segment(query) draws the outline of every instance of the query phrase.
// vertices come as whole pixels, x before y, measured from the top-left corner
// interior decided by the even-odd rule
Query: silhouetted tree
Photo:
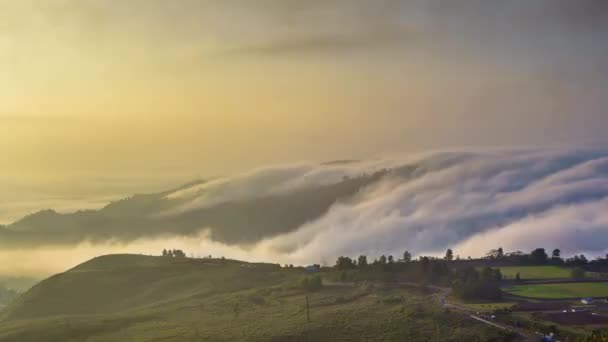
[[[419,261],[421,269],[424,274],[427,274],[429,270],[430,261],[429,257],[425,256],[423,256],[419,258]]]
[[[173,250],[169,252],[173,257],[178,258],[185,258],[186,256],[186,254],[181,250],[177,249],[173,249]]]
[[[364,255],[360,255],[358,259],[358,266],[361,268],[367,267],[368,266],[367,257]]]
[[[452,261],[454,258],[453,251],[451,249],[447,249],[445,257],[445,260],[450,261]]]
[[[533,250],[530,255],[530,261],[534,264],[543,264],[547,262],[548,256],[544,248],[538,248],[534,250]]]
[[[556,249],[553,250],[551,258],[551,261],[556,264],[561,264],[564,262],[562,258],[561,257],[561,250],[556,248]]]
[[[489,268],[482,269],[481,272],[472,267],[467,267],[467,268],[456,270],[452,284],[455,294],[461,297],[469,299],[477,298],[482,299],[489,299],[493,300],[500,299],[502,295],[500,288],[500,283],[497,279],[500,274]]]
[[[486,254],[485,258],[488,259],[495,259],[498,253],[499,252],[495,249],[489,250]]]
[[[502,259],[504,256],[504,252],[502,247],[499,247],[497,251],[497,253],[496,258],[498,259]]]
[[[575,255],[575,256],[566,260],[565,263],[570,266],[577,266],[582,267],[587,265],[589,263],[588,262],[587,258],[583,255],[581,253],[580,257],[579,255]]]
[[[353,261],[351,258],[342,256],[338,258],[336,264],[336,268],[341,269],[351,269],[356,268],[356,265],[354,265]]]
[[[407,263],[411,262],[412,258],[412,256],[410,252],[406,250],[404,253],[403,257],[403,261],[406,263]]]
[[[389,255],[388,258],[388,262],[389,264],[393,264],[394,263],[394,259],[392,255]]]
[[[552,253],[552,258],[555,259],[559,259],[561,257],[561,253],[560,249],[554,249]]]
[[[381,256],[378,261],[378,262],[380,265],[384,265],[387,264],[387,257],[385,255],[381,255]]]

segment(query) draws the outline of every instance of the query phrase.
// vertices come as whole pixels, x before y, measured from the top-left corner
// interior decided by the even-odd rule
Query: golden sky
[[[593,1],[582,1],[578,8],[565,8],[564,1],[519,5],[484,5],[471,1],[452,6],[438,1],[363,1],[227,0],[223,1],[109,0],[0,0],[0,161],[4,178],[39,181],[87,177],[143,175],[184,179],[227,173],[269,163],[366,157],[384,153],[470,145],[498,145],[585,142],[598,140],[608,121],[602,107],[605,103],[605,43],[599,43],[606,31],[604,7]]]

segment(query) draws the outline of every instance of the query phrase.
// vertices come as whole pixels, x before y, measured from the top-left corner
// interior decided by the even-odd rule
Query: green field
[[[302,279],[309,276],[303,270],[282,268],[277,265],[258,264],[212,259],[180,259],[127,255],[115,255],[97,258],[69,271],[52,277],[38,284],[1,313],[0,328],[0,341],[59,341],[63,342],[82,341],[301,341],[506,341],[504,332],[484,324],[472,322],[467,316],[441,308],[433,295],[414,289],[384,286],[377,282],[351,286],[327,285],[312,293],[301,288]],[[310,323],[306,319],[306,296],[310,305]],[[323,272],[321,277],[331,277],[329,273]]]
[[[508,267],[500,267],[501,272],[506,279],[515,279],[517,273],[519,273],[522,280],[539,279],[548,279],[571,278],[571,270],[567,268],[555,266],[510,266]]]
[[[504,291],[518,296],[533,298],[552,299],[574,298],[595,297],[608,297],[608,284],[604,283],[567,283],[563,284],[546,284],[524,285],[517,285],[503,288]]]

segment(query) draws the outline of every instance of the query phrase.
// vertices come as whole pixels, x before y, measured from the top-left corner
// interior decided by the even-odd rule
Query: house
[[[581,300],[581,303],[585,305],[588,305],[593,304],[593,298],[585,298]]]

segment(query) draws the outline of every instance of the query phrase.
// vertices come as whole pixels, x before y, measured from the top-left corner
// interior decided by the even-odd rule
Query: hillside
[[[281,281],[281,275],[278,271],[278,266],[263,264],[250,264],[251,268],[242,268],[240,262],[198,259],[181,259],[132,255],[111,255],[97,258],[82,264],[65,273],[58,274],[36,285],[5,311],[4,316],[10,319],[27,319],[59,315],[111,313],[161,305],[166,301],[195,296],[204,296],[211,293],[236,291],[245,288],[273,285]]]
[[[111,255],[94,259],[39,283],[3,312],[0,327],[0,341],[155,341],[285,341],[312,340],[316,341],[371,340],[396,341],[411,340],[498,341],[506,338],[499,330],[469,321],[466,316],[445,311],[438,306],[432,295],[413,289],[367,284],[351,286],[328,283],[318,291],[309,292],[301,288],[301,280],[309,276],[301,269],[214,259],[181,259],[135,255]],[[305,304],[306,296],[309,296],[311,322],[307,323]],[[328,279],[333,277],[330,271],[323,271],[322,277]]]

